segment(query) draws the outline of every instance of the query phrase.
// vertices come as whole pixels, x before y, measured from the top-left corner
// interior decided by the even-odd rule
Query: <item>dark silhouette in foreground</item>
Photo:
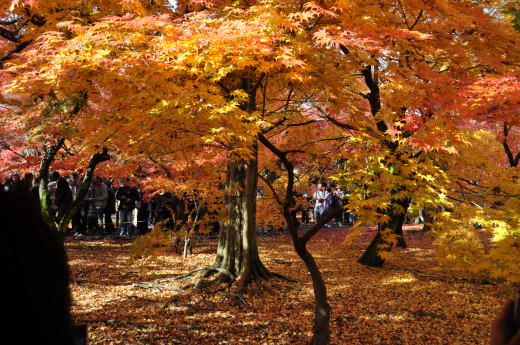
[[[3,247],[4,263],[7,270],[4,274],[6,281],[7,294],[3,295],[8,299],[8,306],[4,313],[7,317],[2,322],[6,332],[2,337],[15,338],[15,344],[39,344],[70,345],[74,344],[74,338],[70,310],[71,300],[69,286],[69,272],[66,255],[62,240],[57,232],[49,227],[44,221],[41,214],[38,200],[32,196],[26,185],[18,184],[8,189],[0,188],[0,219],[2,219]]]
[[[515,320],[514,309],[515,303],[511,300],[505,303],[500,314],[498,315],[493,324],[491,332],[491,338],[490,345],[520,345],[520,329],[519,320]]]

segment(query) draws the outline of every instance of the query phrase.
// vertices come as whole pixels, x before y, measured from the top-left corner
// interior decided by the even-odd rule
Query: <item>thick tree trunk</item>
[[[248,282],[261,278],[269,278],[270,274],[259,258],[256,236],[256,198],[258,178],[257,173],[257,161],[255,156],[254,160],[232,159],[228,160],[225,193],[225,203],[227,218],[222,225],[220,231],[216,259],[213,267],[227,271],[231,276],[240,277],[238,284],[239,289],[243,288]]]
[[[380,267],[383,265],[385,260],[379,256],[379,244],[382,243],[381,237],[381,233],[378,231],[376,235],[361,257],[360,257],[357,262],[367,266]]]
[[[57,153],[60,150],[64,143],[64,139],[61,139],[57,144],[45,149],[45,153],[40,164],[39,171],[39,191],[40,205],[42,216],[47,225],[53,229],[56,229],[55,218],[51,206],[51,201],[49,192],[48,188],[49,178],[49,172],[50,166],[54,160]]]
[[[406,244],[403,232],[403,226],[408,208],[411,201],[409,198],[401,200],[393,200],[389,206],[389,215],[390,219],[386,222],[378,225],[378,232],[372,241],[358,261],[360,263],[364,265],[378,267],[382,266],[385,260],[379,255],[379,251],[382,250],[390,251],[393,245],[388,243],[382,238],[381,231],[388,228],[392,229],[392,233],[398,235],[397,242],[397,246],[401,248],[406,248]],[[384,244],[388,245],[384,249],[380,249],[380,245]]]
[[[99,163],[106,161],[110,159],[106,149],[103,149],[103,153],[97,153],[93,155],[90,161],[87,169],[80,189],[75,199],[62,218],[58,227],[59,231],[64,234],[70,222],[74,216],[80,209],[88,193],[94,173],[95,169]]]

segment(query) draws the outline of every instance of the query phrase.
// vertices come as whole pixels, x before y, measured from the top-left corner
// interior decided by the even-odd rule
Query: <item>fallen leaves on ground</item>
[[[297,281],[295,282],[276,279],[265,283],[267,290],[255,285],[241,296],[228,289],[195,292],[181,289],[185,281],[168,279],[212,263],[216,247],[216,240],[203,240],[196,242],[193,256],[187,260],[174,253],[138,260],[130,259],[131,243],[127,241],[70,241],[66,243],[72,272],[73,316],[76,322],[89,324],[89,344],[198,344],[305,344],[311,336],[313,313],[313,292],[309,275],[294,251],[289,236],[280,236],[258,239],[261,256],[268,269]],[[440,268],[435,263],[429,236],[411,231],[407,233],[408,249],[401,250],[381,268],[370,268],[359,265],[356,261],[375,233],[367,230],[358,241],[347,246],[341,244],[349,229],[323,229],[308,246],[315,257],[326,280],[330,304],[332,308],[331,322],[332,344],[453,344],[488,344],[490,324],[508,294],[504,285],[468,273]]]

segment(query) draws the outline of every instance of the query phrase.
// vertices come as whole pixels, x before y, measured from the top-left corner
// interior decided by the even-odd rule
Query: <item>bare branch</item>
[[[277,202],[280,206],[283,206],[283,202],[282,201],[274,189],[274,187],[260,174],[258,174],[258,176],[268,187],[271,191],[273,195],[273,196]]]
[[[0,25],[12,25],[18,23],[19,19],[20,18],[15,18],[17,19],[6,20],[8,19],[1,19],[0,21]]]
[[[416,19],[409,29],[411,30],[415,29],[414,28],[419,22],[424,12],[425,11],[421,9]]]
[[[303,234],[300,238],[300,239],[305,246],[309,240],[328,222],[343,211],[343,207],[341,206],[339,207],[334,209],[322,216],[320,220],[313,226]]]
[[[17,46],[2,57],[0,58],[0,62],[3,62],[10,59],[13,55],[20,52],[28,46],[32,41],[33,40],[28,40],[30,41],[25,41],[17,45]]]
[[[270,127],[266,128],[262,130],[262,133],[265,134],[278,127],[288,120],[288,118],[286,117],[284,117]]]
[[[358,129],[348,124],[343,123],[339,121],[332,117],[320,107],[316,104],[313,102],[312,104],[315,109],[325,118],[331,122],[335,125],[344,129],[351,130],[358,130]]]
[[[398,4],[400,8],[402,16],[408,29],[411,30],[411,26],[409,25],[407,17],[403,6],[400,0],[398,0]]]

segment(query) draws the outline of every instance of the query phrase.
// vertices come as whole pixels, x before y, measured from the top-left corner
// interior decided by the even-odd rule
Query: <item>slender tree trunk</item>
[[[184,244],[183,258],[187,258],[191,256],[192,254],[192,243],[191,238],[192,234],[194,234],[197,228],[197,221],[199,220],[199,216],[200,206],[197,200],[194,201],[195,205],[195,216],[193,220],[192,221],[192,225],[191,229],[186,229]]]
[[[304,263],[311,276],[313,287],[315,305],[315,309],[313,325],[313,336],[309,345],[328,345],[330,342],[330,317],[331,309],[328,303],[327,292],[326,286],[320,271],[313,257],[307,249],[300,244],[295,245],[296,251]]]
[[[213,267],[225,270],[235,277],[240,277],[238,284],[239,289],[243,288],[248,282],[261,278],[270,278],[270,273],[261,262],[258,251],[256,235],[256,198],[258,178],[256,153],[254,158],[249,160],[239,159],[228,159],[225,192],[225,203],[227,218],[222,225],[220,231],[216,259]]]
[[[45,149],[45,153],[41,161],[39,169],[39,191],[40,205],[41,211],[43,218],[47,225],[53,229],[56,229],[54,213],[52,212],[51,201],[50,196],[48,188],[49,178],[49,172],[50,166],[54,160],[57,153],[60,150],[64,143],[64,139],[60,139],[57,144]]]
[[[71,205],[67,210],[62,218],[58,227],[59,231],[64,234],[70,222],[74,216],[80,209],[88,193],[94,173],[96,167],[99,164],[110,159],[106,149],[103,149],[103,153],[97,153],[93,155],[90,161],[87,169],[80,189],[75,199]]]
[[[185,236],[184,243],[183,258],[187,258],[191,257],[192,253],[192,244],[191,239],[187,233]]]
[[[286,208],[284,215],[293,243],[296,252],[305,264],[307,269],[310,274],[313,286],[315,309],[313,325],[313,336],[309,344],[312,345],[326,345],[330,344],[330,319],[331,309],[328,303],[327,291],[325,283],[321,273],[313,256],[306,248],[308,242],[312,236],[328,222],[343,211],[343,207],[335,208],[328,213],[302,237],[298,235],[297,229],[290,214],[289,208]]]
[[[306,248],[308,242],[325,224],[343,211],[343,207],[341,206],[328,212],[312,227],[301,236],[298,233],[297,228],[291,213],[291,207],[294,203],[294,195],[293,191],[294,181],[294,166],[291,161],[287,158],[287,153],[280,150],[267,139],[263,134],[259,134],[259,141],[279,158],[287,171],[287,184],[284,199],[279,198],[273,187],[268,183],[277,201],[283,208],[283,215],[290,233],[295,250],[304,263],[311,276],[315,300],[315,313],[313,325],[313,337],[309,345],[326,345],[330,344],[330,333],[329,329],[331,308],[328,303],[326,286],[318,266],[312,255]]]
[[[390,251],[393,245],[385,242],[381,235],[381,231],[388,228],[392,229],[392,233],[398,235],[397,246],[402,248],[406,248],[406,243],[404,239],[403,226],[406,214],[411,200],[408,198],[401,200],[392,200],[389,206],[389,216],[390,218],[388,222],[378,225],[378,232],[372,241],[358,261],[360,263],[369,266],[379,267],[383,265],[385,261],[379,254],[380,250]],[[388,245],[384,249],[379,249],[382,244]]]

